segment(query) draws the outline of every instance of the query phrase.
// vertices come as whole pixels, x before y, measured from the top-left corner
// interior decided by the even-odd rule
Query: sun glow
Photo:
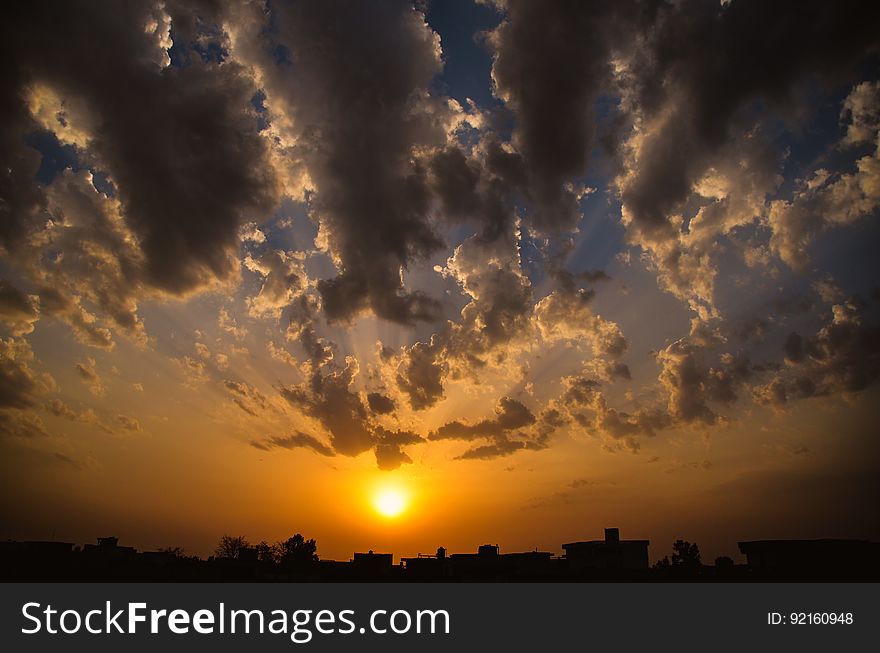
[[[405,509],[407,505],[407,498],[404,492],[396,488],[384,488],[376,494],[373,501],[375,509],[384,516],[391,518],[399,516]]]

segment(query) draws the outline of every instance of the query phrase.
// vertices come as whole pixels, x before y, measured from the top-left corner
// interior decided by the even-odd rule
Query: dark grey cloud
[[[503,152],[497,139],[491,138],[483,144],[482,150],[467,155],[460,147],[450,146],[434,154],[430,160],[430,181],[433,192],[441,204],[443,219],[452,224],[470,221],[479,227],[479,239],[483,242],[491,242],[504,236],[510,229],[515,217],[514,206],[515,193],[522,184],[519,173],[504,164],[516,154]]]
[[[5,340],[0,339],[0,408],[26,409],[32,407],[36,401],[36,397],[46,388],[45,384],[30,366],[34,354],[25,340],[9,338]]]
[[[594,289],[582,287],[582,280],[592,278],[594,273],[584,273],[576,274],[564,269],[550,270],[556,283],[556,288],[535,306],[535,315],[538,327],[543,337],[550,341],[560,338],[567,339],[590,346],[596,356],[605,356],[616,359],[622,356],[627,350],[629,343],[617,324],[594,314],[589,307],[595,293]],[[625,376],[629,374],[625,364],[615,361],[614,365],[606,362],[609,374]]]
[[[315,326],[319,313],[317,299],[310,294],[303,293],[294,299],[292,303],[284,310],[282,319],[287,321],[287,339],[299,342],[312,366],[320,367],[328,363],[333,359],[334,351],[333,344],[318,335]]]
[[[792,205],[781,201],[767,216],[766,197],[777,190],[785,155],[768,134],[777,128],[779,116],[793,124],[805,117],[802,101],[809,81],[818,80],[825,87],[857,81],[854,71],[879,50],[880,38],[870,26],[880,18],[880,9],[857,1],[829,3],[822,0],[770,3],[752,0],[722,3],[706,0],[567,3],[498,2],[506,17],[488,40],[495,56],[493,71],[497,94],[514,114],[513,150],[506,152],[510,182],[522,196],[526,221],[549,232],[573,228],[580,221],[577,180],[589,169],[591,153],[603,150],[620,197],[628,239],[647,251],[663,288],[688,301],[703,319],[714,315],[715,239],[737,227],[764,218],[773,232],[767,254],[776,253],[791,265],[804,266],[806,245],[820,230],[855,219],[877,205],[869,178],[876,176],[876,159],[860,161],[859,172],[814,193],[799,190]],[[847,143],[872,142],[877,119],[870,108],[877,87],[863,82],[843,107],[851,122]],[[851,200],[846,208],[833,204],[848,189]],[[724,183],[698,187],[708,173]],[[696,197],[700,205],[693,221],[688,219]],[[757,257],[755,249],[743,255]]]
[[[83,307],[80,297],[75,295],[70,296],[59,288],[48,285],[51,281],[62,287],[69,285],[65,280],[54,277],[42,279],[36,290],[39,309],[37,317],[47,317],[59,319],[68,325],[78,341],[91,347],[108,350],[114,349],[115,344],[112,333],[88,311]],[[76,286],[97,289],[103,285],[85,273],[67,281],[73,281]],[[119,298],[125,303],[126,292]],[[37,276],[42,277],[42,273],[38,271]]]
[[[709,370],[707,383],[710,397],[715,401],[728,404],[738,400],[738,388],[752,377],[756,369],[747,353],[741,351],[734,354],[727,352],[721,355],[717,364]]]
[[[388,396],[378,393],[368,393],[366,404],[360,395],[353,387],[353,381],[357,371],[349,360],[345,368],[340,369],[326,362],[313,369],[310,383],[280,388],[281,395],[293,406],[319,421],[329,434],[331,447],[324,445],[319,450],[310,444],[301,446],[310,446],[323,455],[337,455],[355,456],[372,448],[379,468],[383,470],[392,470],[413,461],[403,450],[404,446],[425,442],[424,438],[411,431],[403,430],[391,430],[377,424],[370,416],[370,412],[377,414],[392,414],[395,409],[394,401]],[[257,441],[251,444],[259,448],[269,448],[273,446],[283,446],[274,439]]]
[[[531,282],[520,266],[519,249],[512,223],[508,223],[501,233],[491,236],[482,232],[464,241],[439,271],[443,276],[454,280],[469,301],[461,310],[459,320],[450,322],[427,342],[420,342],[382,360],[392,365],[398,387],[417,411],[432,406],[443,398],[445,384],[450,380],[471,379],[478,383],[481,375],[514,359],[518,348],[540,337],[548,344],[564,339],[590,348],[595,357],[593,365],[603,378],[629,378],[630,372],[626,364],[617,359],[625,353],[629,344],[617,324],[594,314],[589,306],[596,291],[584,285],[605,281],[609,277],[602,271],[571,272],[563,266],[564,253],[551,258],[547,266],[552,281],[550,293],[535,304]]]
[[[35,298],[24,293],[16,287],[5,280],[0,279],[0,322],[5,323],[14,336],[30,333],[33,329],[33,325],[39,318],[39,303]]]
[[[23,137],[35,127],[24,103],[23,90],[27,77],[20,65],[20,60],[4,47],[0,61],[0,132],[0,150],[4,163],[0,176],[0,237],[0,243],[6,252],[12,252],[20,245],[29,231],[34,228],[38,214],[45,206],[45,196],[36,179],[41,159],[39,152],[27,146]],[[5,41],[12,16],[8,10],[1,29]]]
[[[19,321],[30,320],[38,316],[38,309],[31,298],[5,280],[0,279],[0,318],[11,321]]]
[[[564,390],[559,401],[574,421],[591,435],[606,438],[606,448],[622,448],[636,453],[640,447],[638,437],[653,437],[657,431],[667,428],[674,422],[666,411],[656,408],[640,408],[631,413],[609,406],[602,390],[602,383],[593,378],[580,375],[563,378]]]
[[[506,268],[499,268],[489,272],[480,280],[482,301],[473,302],[462,311],[463,321],[480,324],[481,328],[473,334],[482,342],[472,352],[476,354],[491,350],[495,345],[509,342],[516,333],[525,329],[532,309],[532,295],[528,283],[520,273]]]
[[[269,450],[276,447],[286,449],[306,448],[311,450],[320,455],[329,457],[335,455],[333,449],[318,439],[308,434],[297,431],[287,436],[278,436],[262,440],[255,440],[251,442],[251,446],[263,450]]]
[[[400,447],[425,442],[424,438],[413,432],[403,430],[391,431],[377,426],[375,433],[377,440],[375,450],[376,459],[379,469],[389,471],[397,468],[402,464],[412,463],[412,459]]]
[[[495,417],[471,423],[456,420],[443,425],[428,436],[428,440],[463,440],[467,441],[488,440],[486,443],[473,445],[455,458],[462,460],[474,459],[487,460],[507,456],[521,450],[540,450],[547,447],[549,435],[563,422],[555,412],[544,412],[537,418],[530,409],[518,400],[505,396],[500,399],[495,409]]]
[[[78,129],[86,132],[87,143],[77,143],[79,157],[108,174],[121,202],[125,223],[137,237],[144,262],[128,276],[165,291],[179,294],[194,290],[215,279],[226,279],[234,269],[238,225],[249,217],[264,218],[276,203],[278,191],[272,168],[266,165],[268,143],[258,132],[256,114],[249,101],[257,90],[247,70],[234,62],[204,63],[196,57],[184,68],[167,66],[168,18],[159,3],[133,2],[121,6],[108,2],[34,3],[13,7],[5,16],[2,36],[4,65],[13,70],[5,80],[4,110],[15,118],[3,124],[3,141],[13,144],[38,127],[23,104],[26,87],[43,86],[66,102],[82,108]],[[46,204],[40,190],[29,189],[29,178],[34,175],[33,159],[16,146],[14,160],[24,167],[14,169],[16,195],[10,205],[17,214],[4,221],[6,240],[27,230],[27,213]],[[63,132],[67,118],[58,115],[57,132]]]
[[[509,397],[502,397],[495,409],[496,416],[491,419],[487,419],[471,424],[458,421],[449,422],[430,434],[429,439],[433,440],[454,439],[468,440],[503,436],[507,432],[534,424],[536,419],[533,413],[522,403]]]
[[[431,197],[426,167],[419,161],[418,150],[445,145],[448,105],[431,97],[428,88],[441,67],[438,37],[426,26],[423,14],[406,1],[376,3],[272,3],[264,15],[259,11],[248,15],[258,26],[249,30],[247,24],[236,33],[236,54],[260,69],[272,117],[291,139],[289,155],[303,162],[308,171],[310,214],[321,227],[321,238],[339,268],[339,275],[318,282],[326,319],[345,321],[367,308],[382,318],[401,323],[435,319],[440,304],[419,291],[404,291],[399,270],[435,251],[442,243],[429,220]]]
[[[532,323],[533,304],[530,281],[520,268],[516,241],[511,228],[498,237],[484,238],[480,235],[473,236],[457,247],[440,274],[456,282],[469,301],[461,310],[459,320],[449,322],[427,342],[418,342],[402,350],[399,355],[384,358],[384,363],[392,366],[398,389],[407,397],[412,408],[419,410],[433,406],[445,396],[444,386],[448,378],[476,378],[488,365],[502,363],[508,357],[508,345],[529,336]]]
[[[803,361],[805,356],[803,339],[797,332],[791,332],[786,339],[783,348],[785,359],[793,363],[799,363]]]
[[[656,354],[656,358],[661,368],[659,381],[667,396],[669,417],[677,422],[712,424],[718,423],[724,420],[713,408],[713,404],[727,405],[737,401],[744,386],[757,373],[765,371],[767,366],[754,364],[748,353],[743,351],[729,352],[716,351],[727,339],[717,332],[701,333],[702,326],[695,322],[690,335],[671,344]]]
[[[763,341],[771,327],[764,319],[756,317],[747,319],[733,327],[733,334],[741,343],[759,343]]]
[[[434,179],[433,186],[442,204],[445,217],[451,221],[461,221],[478,216],[482,212],[478,186],[482,180],[483,170],[479,163],[465,154],[460,147],[448,147],[436,153],[430,160],[430,171]]]
[[[398,387],[408,398],[413,409],[418,410],[432,406],[444,397],[443,379],[444,375],[444,348],[439,338],[433,338],[429,343],[416,343],[411,347],[407,349],[398,366],[396,379]]]
[[[269,409],[269,402],[265,395],[255,388],[245,383],[229,380],[225,380],[223,384],[230,394],[233,401],[239,408],[251,416],[258,417]]]
[[[524,441],[511,440],[504,436],[498,436],[492,443],[473,447],[460,454],[456,459],[463,460],[488,460],[510,455],[527,447]]]
[[[303,264],[303,256],[296,253],[269,249],[256,257],[246,256],[243,265],[261,278],[262,284],[257,294],[247,299],[249,312],[252,316],[259,317],[270,315],[274,316],[280,313],[286,308],[290,307],[291,319],[295,319],[293,313],[304,313],[306,307],[294,306],[306,299],[305,288],[306,274]]]
[[[492,72],[496,93],[515,114],[513,141],[522,162],[517,168],[528,204],[527,217],[536,228],[549,231],[572,230],[580,220],[579,191],[570,184],[586,173],[593,147],[615,129],[613,123],[596,130],[600,122],[595,106],[600,94],[610,88],[612,77],[611,55],[617,49],[625,47],[627,35],[619,18],[627,17],[627,29],[639,31],[642,21],[641,14],[649,11],[651,3],[609,1],[582,3],[506,0],[502,4],[506,18],[488,39],[495,56]]]
[[[281,396],[291,404],[319,421],[330,434],[330,441],[334,450],[342,455],[355,456],[373,447],[373,437],[368,419],[368,411],[359,394],[351,388],[356,369],[349,364],[345,368],[332,371],[318,370],[312,373],[310,381],[305,384],[280,388]]]
[[[832,393],[858,393],[880,381],[880,325],[869,322],[864,316],[861,303],[851,299],[843,303],[834,305],[831,314],[824,325],[812,336],[804,337],[796,332],[790,333],[783,346],[784,356],[789,368],[781,371],[765,386],[756,388],[756,396],[763,404],[782,405],[792,399],[822,396]]]
[[[644,231],[669,230],[668,216],[690,195],[693,185],[711,163],[712,156],[731,140],[745,105],[758,98],[784,112],[796,95],[796,85],[811,75],[833,81],[850,78],[855,65],[880,44],[876,30],[869,26],[880,20],[880,8],[856,0],[830,3],[821,0],[769,3],[758,0],[738,0],[725,5],[697,0],[661,3],[632,60],[631,74],[635,77],[636,105],[644,120],[650,120],[662,111],[670,113],[659,127],[641,145],[637,166],[622,191],[622,200]]]
[[[368,405],[373,413],[378,414],[386,414],[393,413],[396,408],[396,404],[392,398],[379,392],[370,392],[367,396]]]

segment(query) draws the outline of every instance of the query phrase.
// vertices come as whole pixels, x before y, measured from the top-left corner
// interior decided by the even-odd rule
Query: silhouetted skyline
[[[120,546],[117,537],[99,537],[96,543],[78,547],[70,543],[49,541],[0,542],[0,574],[3,580],[86,581],[105,580],[128,581],[140,580],[379,581],[449,582],[462,581],[661,581],[692,580],[717,581],[822,580],[877,581],[880,577],[880,543],[857,540],[828,539],[812,540],[771,540],[739,542],[739,549],[746,557],[745,564],[737,564],[728,557],[717,557],[712,565],[702,560],[699,544],[677,539],[672,545],[673,553],[649,565],[649,540],[622,540],[618,528],[605,528],[604,538],[563,544],[564,555],[558,556],[549,551],[508,552],[493,544],[482,544],[473,553],[449,552],[442,545],[433,553],[395,559],[394,553],[377,551],[355,552],[346,562],[320,558],[316,541],[297,534],[271,545],[264,540],[254,545],[241,536],[222,535],[213,555],[205,559],[190,555],[178,547],[142,552],[130,546]]]

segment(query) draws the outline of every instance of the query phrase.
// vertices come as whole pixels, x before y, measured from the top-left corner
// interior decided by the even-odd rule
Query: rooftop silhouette
[[[475,552],[449,553],[442,545],[434,553],[400,558],[396,565],[392,552],[355,552],[349,561],[324,560],[317,555],[317,543],[298,534],[282,542],[251,545],[242,537],[222,536],[214,555],[206,559],[187,555],[180,547],[141,552],[130,546],[120,546],[117,537],[98,537],[96,543],[80,546],[67,542],[43,541],[0,541],[0,581],[388,581],[446,582],[469,581],[762,581],[774,580],[799,581],[880,581],[880,543],[854,539],[770,540],[739,542],[739,548],[746,558],[746,564],[735,564],[731,558],[719,557],[713,565],[702,564],[698,545],[680,539],[674,542],[672,560],[666,557],[649,566],[649,540],[621,540],[618,528],[606,528],[604,538],[562,544],[563,556],[545,551],[505,552],[496,544],[481,544]]]

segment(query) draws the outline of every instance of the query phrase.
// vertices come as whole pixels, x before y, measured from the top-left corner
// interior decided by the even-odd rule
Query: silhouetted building
[[[542,576],[548,575],[552,553],[535,551],[530,552],[501,554],[497,545],[484,544],[479,546],[477,554],[457,553],[449,556],[451,570],[450,576],[462,579],[506,579]]]
[[[65,579],[76,565],[79,552],[72,543],[53,541],[7,541],[0,543],[0,574],[3,581],[16,580],[44,580]]]
[[[727,557],[717,558],[715,566],[670,564],[650,570],[648,562],[648,540],[621,540],[618,528],[607,528],[604,539],[563,544],[564,558],[541,550],[503,554],[497,545],[483,544],[473,553],[449,553],[442,546],[433,554],[401,559],[400,565],[394,565],[392,553],[355,553],[350,561],[319,560],[300,566],[285,565],[269,559],[260,560],[255,547],[243,547],[236,558],[181,556],[179,549],[138,553],[133,547],[121,547],[116,537],[105,537],[79,548],[70,543],[49,541],[0,541],[0,581],[217,581],[233,582],[278,581],[384,582],[395,581],[618,581],[649,580],[740,581],[880,581],[880,543],[858,540],[772,540],[739,542],[739,549],[748,558],[748,565],[736,565]]]
[[[351,561],[341,561],[322,559],[317,562],[317,572],[318,576],[321,580],[336,581],[350,580],[351,572]]]
[[[562,545],[568,565],[570,571],[579,571],[595,569],[648,570],[649,563],[648,550],[649,540],[620,540],[619,528],[605,528],[605,539],[599,540],[575,542]]]
[[[145,564],[160,567],[164,567],[176,563],[180,560],[177,555],[173,553],[165,551],[146,551],[140,553],[140,558]]]
[[[405,558],[401,559],[401,564],[405,571],[407,576],[413,578],[423,580],[435,580],[451,577],[451,566],[445,547],[438,547],[436,555],[424,554],[419,553],[416,558]]]
[[[100,556],[105,558],[120,559],[131,559],[138,553],[134,547],[124,547],[118,546],[118,537],[99,537],[96,544],[85,544],[83,547],[83,554],[87,556]]]
[[[880,543],[863,540],[841,539],[817,539],[815,540],[766,540],[738,542],[739,549],[746,556],[749,567],[760,572],[782,572],[801,573],[805,571],[833,573],[838,572],[876,572],[880,566]]]
[[[479,546],[477,555],[482,556],[497,556],[499,553],[499,546],[497,545],[484,544]]]
[[[23,542],[8,542],[9,548],[17,552],[26,554],[35,558],[63,558],[73,553],[74,548],[74,544],[65,542],[49,541],[27,541]]]
[[[436,555],[419,554],[416,558],[402,558],[401,563],[407,577],[416,580],[469,580],[473,579],[494,580],[545,578],[551,574],[552,553],[536,551],[517,553],[501,553],[497,545],[484,544],[478,547],[477,553],[456,553],[449,555],[444,547],[438,548]]]
[[[357,575],[369,577],[378,577],[390,574],[393,566],[393,554],[389,553],[376,553],[371,550],[366,553],[355,553],[351,562],[352,571]]]

